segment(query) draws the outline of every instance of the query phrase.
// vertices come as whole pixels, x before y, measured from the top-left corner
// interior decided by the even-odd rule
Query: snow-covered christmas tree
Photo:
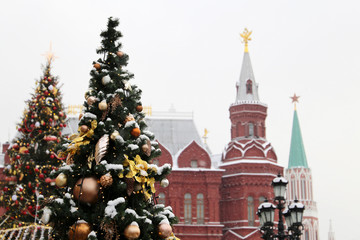
[[[44,211],[42,219],[53,226],[52,238],[57,239],[82,240],[89,239],[93,240],[128,239],[176,239],[172,231],[172,226],[177,220],[172,211],[171,207],[166,207],[161,204],[156,204],[155,181],[162,181],[164,187],[168,184],[166,177],[171,170],[169,163],[159,167],[150,161],[161,154],[158,144],[154,139],[154,135],[147,130],[141,100],[141,90],[128,82],[134,76],[124,68],[127,64],[128,56],[120,50],[122,44],[118,41],[122,34],[115,29],[119,23],[117,19],[109,18],[106,30],[101,33],[101,46],[97,51],[102,57],[93,63],[89,89],[85,94],[84,110],[79,123],[79,132],[68,146],[63,156],[66,156],[66,164],[52,175],[56,180],[57,186],[65,188],[64,194],[53,198]]]
[[[51,171],[58,168],[62,163],[63,160],[56,154],[67,140],[61,136],[61,131],[65,124],[65,115],[63,111],[62,98],[58,85],[58,78],[53,76],[50,72],[54,56],[50,51],[47,56],[47,63],[44,68],[43,75],[36,83],[35,92],[30,99],[26,103],[27,107],[24,111],[22,121],[17,125],[18,133],[8,151],[12,163],[3,171],[6,175],[5,184],[2,188],[3,193],[0,198],[0,204],[6,208],[6,212],[1,219],[1,229],[10,228],[14,228],[36,223],[38,219],[38,211],[41,207],[41,202],[44,198],[49,197],[57,192],[54,180],[49,177]]]

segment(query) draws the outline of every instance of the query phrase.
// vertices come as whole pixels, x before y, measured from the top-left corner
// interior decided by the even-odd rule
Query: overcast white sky
[[[30,97],[37,78],[42,75],[41,64],[46,62],[41,54],[47,51],[51,40],[58,59],[54,63],[53,73],[60,77],[65,104],[82,104],[88,84],[92,61],[98,59],[95,50],[100,44],[99,32],[104,29],[109,15],[120,18],[120,29],[123,34],[123,51],[129,54],[130,60],[127,69],[135,74],[133,82],[143,90],[143,104],[152,106],[154,110],[167,110],[172,103],[178,111],[194,111],[197,128],[202,133],[205,126],[209,131],[209,144],[214,153],[220,153],[230,138],[230,125],[228,109],[235,98],[235,84],[239,77],[243,51],[239,34],[246,27],[254,31],[249,49],[261,100],[268,104],[267,137],[276,150],[281,165],[287,166],[293,111],[290,97],[295,92],[301,96],[298,111],[308,162],[313,172],[315,198],[318,204],[320,227],[320,239],[326,240],[331,217],[337,239],[358,240],[357,232],[360,210],[356,204],[360,197],[358,172],[360,166],[358,153],[360,130],[359,96],[360,82],[360,7],[357,1],[314,1],[310,0],[296,1],[212,1],[208,0],[156,1],[67,1],[29,1],[23,0],[2,2],[0,10],[0,76],[1,80],[0,97],[0,141],[4,142],[15,133],[15,126],[25,106],[24,101]]]

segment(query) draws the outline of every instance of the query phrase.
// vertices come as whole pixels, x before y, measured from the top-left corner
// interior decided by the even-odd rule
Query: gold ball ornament
[[[124,232],[125,237],[129,240],[133,240],[138,239],[138,238],[140,235],[140,229],[138,225],[136,224],[132,224],[128,225],[125,229]]]
[[[166,239],[166,238],[170,237],[173,231],[172,232],[172,228],[169,224],[165,223],[161,223],[163,224],[160,224],[158,230],[159,228],[159,235],[162,239]]]
[[[53,117],[56,122],[59,118],[58,115],[54,115],[54,117]]]
[[[89,129],[90,128],[86,125],[82,125],[80,128],[80,131],[84,133],[86,133]]]
[[[125,54],[123,52],[119,51],[116,53],[118,57],[121,57]]]
[[[133,128],[131,131],[131,135],[134,137],[139,137],[141,132],[139,128]]]
[[[78,223],[71,226],[68,233],[69,240],[74,240],[72,239],[81,240],[87,240],[89,235],[91,231],[91,228],[89,224],[85,222],[80,222],[82,223]]]
[[[73,194],[75,199],[81,201],[79,202],[94,204],[92,203],[96,203],[98,199],[98,195],[100,186],[98,181],[99,180],[94,177],[85,177],[82,182],[82,177],[76,183],[73,190]],[[82,183],[82,187],[80,186],[81,184]]]
[[[108,173],[104,175],[100,178],[100,184],[104,187],[106,188],[107,187],[112,185],[113,181],[113,179],[110,173]]]
[[[60,187],[61,188],[66,186],[67,184],[67,176],[63,173],[61,173],[56,177],[55,182],[56,186]]]
[[[87,98],[87,102],[89,106],[90,104],[90,106],[94,104],[96,102],[96,98],[93,96],[91,96]]]
[[[105,111],[107,108],[107,104],[105,100],[104,100],[100,102],[98,106],[101,111]]]
[[[110,136],[111,139],[113,140],[117,139],[115,138],[120,135],[118,131],[116,129]]]
[[[98,63],[96,63],[93,65],[96,70],[100,70],[101,69],[101,65]]]

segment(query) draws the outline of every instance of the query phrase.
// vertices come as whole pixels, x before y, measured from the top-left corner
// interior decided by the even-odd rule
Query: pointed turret
[[[313,196],[312,175],[311,170],[308,165],[303,143],[300,127],[296,106],[299,96],[293,95],[295,96],[290,97],[295,105],[291,140],[290,153],[288,167],[285,172],[285,178],[289,180],[289,184],[287,190],[287,203],[289,204],[297,199],[306,206],[303,216],[304,239],[314,240],[319,239],[318,234],[319,234],[318,227],[317,206]]]
[[[236,96],[236,103],[240,103],[244,101],[259,101],[258,90],[258,85],[256,84],[254,75],[250,58],[248,50],[248,41],[251,40],[250,36],[252,32],[245,29],[244,33],[240,34],[243,39],[244,44],[245,42],[245,47],[242,66],[239,80],[236,84],[237,93]]]
[[[296,105],[295,106],[293,120],[292,134],[291,139],[290,153],[289,158],[288,168],[301,167],[308,168],[308,166],[304,147],[298,117],[296,107]],[[292,98],[295,103],[295,105],[299,97],[294,94]]]

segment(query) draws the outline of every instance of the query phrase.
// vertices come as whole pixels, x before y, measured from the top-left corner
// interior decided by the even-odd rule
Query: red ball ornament
[[[51,118],[48,120],[51,122],[54,120]]]
[[[20,200],[23,201],[25,199],[22,197],[20,197]]]
[[[34,169],[35,172],[39,172],[40,170],[37,168]]]
[[[28,210],[31,211],[33,210],[33,206],[29,205],[31,206],[28,206]]]
[[[4,187],[3,190],[5,192],[9,191],[8,190],[8,187]]]
[[[51,177],[50,179],[49,177],[45,179],[45,182],[49,184],[50,182],[51,184],[52,179],[51,181]]]
[[[15,202],[15,205],[19,205],[19,203],[17,199]]]
[[[28,184],[29,189],[30,188],[32,188],[32,185],[30,181]]]
[[[53,109],[54,110],[56,110],[58,108],[54,106]]]
[[[61,110],[59,113],[60,118],[61,117],[65,116],[64,115],[64,114]]]
[[[18,150],[19,149],[19,145],[16,143],[13,145],[13,149]]]
[[[48,95],[49,92],[47,90],[43,93],[46,95]]]
[[[62,129],[63,125],[61,122],[59,125]]]
[[[28,165],[25,166],[26,169],[30,169],[30,166]]]
[[[50,157],[52,159],[54,159],[55,155],[54,157],[54,154],[51,154]]]
[[[63,127],[66,127],[68,125],[64,124],[63,123]]]
[[[22,156],[18,155],[17,154],[16,159],[20,159],[21,157]]]
[[[22,129],[20,128],[17,129],[19,130],[17,131],[22,132]]]
[[[39,174],[39,178],[42,179],[44,178],[44,174],[40,173],[42,174]]]
[[[46,170],[42,170],[44,171],[42,172],[46,174],[48,172]]]

